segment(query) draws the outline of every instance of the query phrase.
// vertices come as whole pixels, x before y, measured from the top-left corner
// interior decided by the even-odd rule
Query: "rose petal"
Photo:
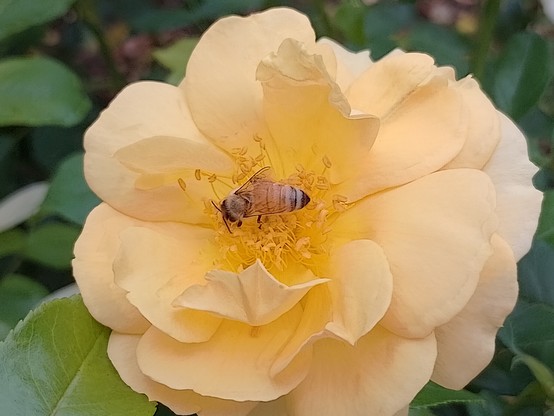
[[[377,326],[373,331],[361,338],[355,347],[339,341],[330,339],[318,341],[314,346],[314,356],[310,372],[304,381],[287,396],[288,409],[296,416],[334,416],[338,415],[361,416],[389,416],[405,407],[430,378],[436,354],[436,343],[432,334],[422,339],[407,339],[399,337]]]
[[[367,105],[363,106],[361,102],[351,103],[354,108],[374,114],[376,110],[381,118],[381,126],[377,137],[370,151],[353,179],[346,182],[336,189],[337,193],[347,196],[350,201],[355,201],[364,196],[384,189],[404,184],[438,170],[454,158],[460,151],[466,139],[468,115],[464,110],[462,96],[456,89],[450,87],[447,79],[436,77],[422,86],[417,86],[433,68],[427,58],[420,58],[420,55],[406,54],[399,57],[409,60],[396,67],[390,68],[393,74],[383,74],[390,65],[384,65],[370,81],[379,85],[387,84],[392,98],[382,98],[385,102],[394,107],[383,107],[381,103],[375,104],[384,92],[378,91],[376,97],[372,94],[366,96]],[[405,77],[404,70],[414,77],[411,83],[403,81]],[[373,71],[383,61],[378,61],[366,73]],[[420,66],[416,65],[420,59],[424,62]]]
[[[211,244],[213,232],[203,228],[182,224],[170,223],[150,224],[150,228],[140,227],[129,228],[120,234],[121,247],[113,265],[117,285],[128,292],[127,297],[155,327],[182,342],[203,342],[210,338],[221,323],[221,319],[202,312],[174,307],[174,299],[189,286],[203,282],[205,272],[212,263],[214,249]]]
[[[143,333],[151,325],[127,299],[125,291],[115,284],[112,266],[120,246],[119,234],[127,228],[145,224],[139,221],[119,213],[106,204],[101,204],[89,214],[82,232],[75,245],[74,251],[75,257],[72,263],[74,276],[79,287],[84,302],[90,312],[97,321],[119,332],[135,334]]]
[[[346,91],[352,82],[357,78],[372,65],[368,49],[357,52],[353,52],[347,49],[332,39],[323,37],[317,40],[317,45],[327,45],[331,47],[336,57],[337,63],[337,70],[335,82],[339,85],[342,91]]]
[[[272,377],[283,371],[295,358],[301,351],[306,350],[311,351],[311,344],[318,339],[332,335],[324,329],[326,325],[331,319],[332,315],[330,294],[327,285],[321,285],[313,288],[302,301],[303,314],[298,326],[295,330],[293,335],[279,353],[274,362],[270,370],[270,374]]]
[[[137,392],[146,394],[151,401],[159,401],[176,413],[184,415],[188,414],[199,413],[203,416],[240,416],[249,414],[249,411],[258,403],[252,402],[239,402],[198,395],[191,390],[174,390],[162,384],[157,383],[144,375],[139,369],[136,357],[136,349],[141,336],[126,335],[113,332],[110,337],[108,348],[108,355],[123,381]]]
[[[179,187],[175,177],[163,178],[146,186],[137,182],[141,176],[118,161],[113,155],[121,149],[151,137],[165,137],[177,142],[180,138],[203,148],[210,145],[192,122],[186,101],[182,92],[179,88],[157,82],[140,82],[126,87],[112,102],[85,134],[85,176],[89,185],[99,197],[121,212],[139,219],[157,221],[166,221],[173,220],[193,223],[206,222],[206,217],[202,209],[190,209],[202,202],[200,197],[214,197],[208,184],[204,182],[200,185],[191,183],[196,189],[187,189],[196,199],[192,198]],[[145,162],[153,158],[152,154],[144,152],[142,156]],[[165,154],[173,152],[164,145]],[[134,155],[134,160],[141,160],[141,155]],[[200,162],[196,168],[204,169]],[[181,145],[177,150],[183,153]],[[230,166],[224,165],[221,169],[226,169]],[[218,161],[223,158],[218,153]]]
[[[350,116],[350,108],[337,84],[333,82],[324,65],[320,56],[308,54],[301,44],[291,39],[286,39],[282,44],[276,54],[272,54],[261,62],[256,74],[262,84],[264,93],[263,105],[265,117],[274,142],[269,151],[273,150],[272,159],[279,172],[284,175],[295,171],[295,166],[299,163],[308,169],[320,171],[326,168],[322,158],[328,158],[332,164],[329,168],[329,176],[332,182],[340,182],[354,173],[370,149],[379,127],[379,122],[375,117],[364,115]]]
[[[383,251],[377,244],[368,240],[357,240],[348,243],[331,252],[329,275],[334,278],[328,285],[332,297],[333,313],[333,319],[325,328],[353,345],[363,336],[369,332],[383,316],[389,306],[392,295],[392,277],[387,260]]]
[[[497,211],[500,223],[498,233],[511,246],[517,262],[529,250],[533,234],[536,229],[542,201],[542,193],[532,187],[532,178],[538,169],[527,159],[526,142],[524,137],[515,124],[504,115],[499,112],[501,127],[501,140],[494,154],[483,170],[492,178],[497,194]]]
[[[409,406],[406,406],[406,407],[402,409],[393,415],[396,416],[408,416],[409,414]]]
[[[376,116],[380,118],[384,118],[403,102],[434,73],[436,69],[433,59],[429,55],[418,53],[407,53],[399,52],[390,54],[375,62],[352,83],[346,94],[351,106],[356,109]]]
[[[463,147],[459,154],[450,162],[444,168],[472,168],[481,169],[490,158],[497,146],[500,139],[500,125],[497,112],[491,102],[481,90],[477,82],[470,77],[468,77],[452,85],[460,92],[463,99],[465,108],[469,112],[469,116],[467,137]]]
[[[266,325],[279,317],[289,310],[301,300],[312,287],[329,281],[329,279],[316,279],[310,271],[311,278],[308,282],[292,286],[288,286],[275,279],[267,270],[259,260],[254,264],[238,274],[222,270],[212,270],[206,275],[207,285],[191,285],[175,300],[174,305],[197,310],[211,312],[219,316],[256,326]]]
[[[518,290],[517,283],[517,270],[512,251],[508,244],[497,235],[492,237],[493,253],[485,265],[481,274],[481,278],[474,294],[462,311],[446,324],[437,328],[435,334],[437,339],[438,355],[432,379],[446,388],[455,389],[461,389],[482,371],[491,360],[495,350],[495,336],[507,316],[513,308],[517,299]]]
[[[427,336],[435,327],[447,322],[463,308],[475,290],[483,265],[490,254],[490,238],[497,225],[494,209],[494,190],[488,177],[478,170],[458,169],[438,172],[401,187],[369,197],[359,202],[342,214],[333,225],[333,232],[340,238],[373,240],[382,247],[388,260],[393,278],[393,295],[390,307],[382,322],[385,327],[399,335],[413,337]]]
[[[235,321],[224,320],[219,329],[209,341],[197,344],[187,344],[181,343],[152,327],[142,337],[137,350],[138,363],[142,371],[153,380],[175,389],[192,389],[199,394],[241,401],[269,401],[289,392],[305,377],[310,365],[311,349],[305,349],[296,357],[286,369],[274,377],[270,377],[269,370],[277,355],[293,334],[300,321],[302,313],[300,306],[296,306],[277,320],[267,325],[255,328]]]
[[[284,39],[292,38],[309,45],[315,45],[315,36],[307,17],[291,9],[277,8],[243,18],[236,16],[227,17],[218,21],[207,30],[194,50],[188,63],[185,78],[180,87],[185,91],[195,123],[203,133],[224,149],[247,147],[254,144],[252,138],[263,129],[262,122],[262,90],[255,78],[256,69],[261,59],[278,48]]]

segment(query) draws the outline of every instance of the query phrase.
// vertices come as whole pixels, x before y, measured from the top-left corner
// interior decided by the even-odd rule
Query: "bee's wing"
[[[269,180],[268,176],[270,168],[269,166],[265,166],[259,170],[253,175],[240,187],[234,192],[236,195],[245,194],[252,192],[255,183],[260,181]]]

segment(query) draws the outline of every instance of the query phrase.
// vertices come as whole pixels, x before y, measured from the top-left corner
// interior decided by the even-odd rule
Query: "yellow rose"
[[[306,16],[282,7],[247,17],[229,17],[216,22],[203,36],[189,61],[186,77],[178,87],[156,82],[139,82],[124,89],[85,134],[85,174],[90,187],[105,201],[91,213],[75,248],[74,272],[84,300],[94,318],[113,329],[108,354],[126,384],[179,414],[268,416],[382,415],[405,414],[412,398],[430,379],[449,388],[462,388],[487,365],[493,355],[495,333],[513,307],[517,295],[516,262],[528,249],[538,216],[541,196],[530,184],[535,168],[527,161],[525,140],[514,124],[496,110],[471,77],[457,81],[451,68],[437,67],[428,55],[396,51],[374,63],[366,52],[353,54],[330,40],[317,40]],[[303,190],[312,199],[304,208],[280,214],[245,217],[242,224],[222,220],[220,202],[264,166],[270,166],[273,184],[288,184]],[[283,201],[262,201],[266,210],[276,211]],[[254,183],[274,187],[266,179]]]

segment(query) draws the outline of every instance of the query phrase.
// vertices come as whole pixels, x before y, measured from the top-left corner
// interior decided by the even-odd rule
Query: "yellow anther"
[[[200,181],[201,179],[201,171],[200,169],[196,169],[195,172],[195,178]]]
[[[338,202],[345,203],[349,200],[348,199],[346,196],[337,194],[335,195],[333,195],[333,200]]]
[[[178,178],[178,183],[181,189],[186,192],[186,184],[184,180],[182,178]]]
[[[331,168],[332,164],[327,155],[324,155],[322,159],[322,161],[326,168]]]

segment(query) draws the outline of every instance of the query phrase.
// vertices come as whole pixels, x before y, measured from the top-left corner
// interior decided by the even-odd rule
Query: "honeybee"
[[[249,217],[258,216],[258,224],[261,220],[261,216],[266,215],[286,213],[302,209],[310,202],[310,198],[305,192],[298,188],[293,186],[277,183],[266,177],[269,165],[259,170],[240,187],[229,194],[226,198],[221,201],[219,209],[214,203],[214,205],[222,214],[223,220],[230,233],[231,231],[228,222],[232,223],[236,222],[239,228],[242,224],[242,219]]]

